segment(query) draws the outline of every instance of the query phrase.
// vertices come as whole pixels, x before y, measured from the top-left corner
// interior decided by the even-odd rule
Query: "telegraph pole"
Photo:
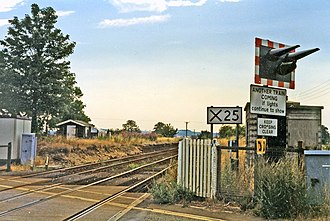
[[[187,137],[188,129],[188,123],[190,122],[185,122],[186,126],[186,132],[185,136]]]

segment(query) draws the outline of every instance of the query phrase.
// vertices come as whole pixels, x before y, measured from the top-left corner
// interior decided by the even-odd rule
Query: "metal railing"
[[[6,145],[0,145],[0,148],[7,148],[7,166],[6,171],[9,172],[11,171],[11,155],[12,143],[10,142]]]

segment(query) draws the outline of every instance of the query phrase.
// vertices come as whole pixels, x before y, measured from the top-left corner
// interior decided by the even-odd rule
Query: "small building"
[[[278,120],[277,131],[277,136],[272,136],[266,137],[267,141],[267,146],[270,148],[282,149],[290,147],[295,148],[301,147],[305,149],[321,149],[321,121],[322,117],[321,112],[324,106],[312,106],[302,105],[298,102],[286,102],[286,116],[281,116],[265,115],[250,113],[250,103],[248,102],[244,109],[246,113],[246,144],[250,147],[254,147],[257,138],[263,138],[257,134],[258,129],[257,124],[258,118],[269,118]],[[246,160],[247,165],[253,165],[254,151],[247,151]],[[281,156],[279,151],[276,155]]]
[[[91,138],[92,136],[92,128],[94,128],[94,125],[83,121],[70,119],[65,121],[64,121],[57,124],[56,125],[59,129],[57,132],[57,134],[62,135],[68,138],[76,138],[74,137],[81,138]]]
[[[286,107],[286,116],[275,116],[255,114],[250,113],[250,103],[247,103],[244,110],[246,111],[246,125],[247,131],[246,136],[247,145],[253,147],[257,138],[258,138],[257,131],[257,119],[260,117],[272,118],[278,120],[278,132],[276,137],[268,137],[267,140],[268,144],[272,147],[291,147],[296,148],[300,145],[302,148],[315,149],[319,149],[321,146],[321,121],[322,117],[321,112],[324,106],[312,106],[302,105],[298,102],[287,102]]]
[[[322,117],[321,112],[324,106],[310,106],[302,105],[298,102],[287,102],[287,143],[289,147],[296,147],[300,146],[305,149],[320,149],[322,140],[321,139],[322,134],[321,129],[321,121]]]
[[[14,161],[19,162],[21,150],[21,144],[22,134],[29,133],[31,133],[31,120],[30,118],[22,117],[9,117],[11,118],[5,117],[0,117],[0,145],[6,145],[10,142],[12,143],[11,158]],[[5,161],[6,163],[7,155],[7,148],[0,148],[0,162],[4,163]]]

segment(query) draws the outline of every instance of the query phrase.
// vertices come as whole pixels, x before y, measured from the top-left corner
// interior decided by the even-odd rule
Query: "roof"
[[[94,125],[83,121],[78,120],[74,120],[71,119],[64,121],[57,124],[55,125],[57,126],[66,125],[64,124],[72,123],[85,127],[94,127]]]
[[[323,155],[330,156],[330,151],[328,150],[304,150],[304,155]]]

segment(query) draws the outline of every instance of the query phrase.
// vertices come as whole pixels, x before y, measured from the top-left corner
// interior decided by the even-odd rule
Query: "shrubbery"
[[[183,200],[184,203],[188,202],[191,202],[194,198],[195,194],[192,192],[173,181],[169,183],[154,183],[151,189],[151,192],[156,203],[165,204],[173,204]]]
[[[255,176],[255,193],[254,198],[256,201],[257,205],[255,210],[256,214],[266,218],[293,218],[299,215],[304,215],[309,209],[305,179],[303,172],[299,171],[297,161],[293,159],[286,159],[284,158],[279,161],[270,163],[260,160],[255,166],[256,171]]]

